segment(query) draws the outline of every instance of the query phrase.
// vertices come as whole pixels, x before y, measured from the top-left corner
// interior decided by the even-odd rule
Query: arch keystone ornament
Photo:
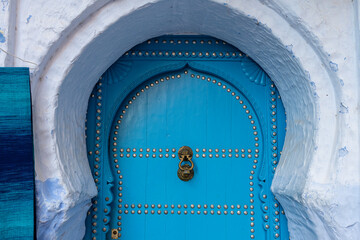
[[[215,38],[200,36],[177,36],[158,37],[148,40],[127,52],[105,72],[93,90],[90,98],[86,124],[87,147],[89,160],[98,193],[88,214],[85,239],[181,239],[185,238],[228,239],[288,239],[287,221],[281,206],[270,191],[270,184],[277,165],[285,134],[285,113],[276,88],[260,67],[247,56],[231,45]],[[117,74],[130,61],[133,68],[125,74]],[[243,72],[244,67],[258,73],[249,78],[249,74]]]

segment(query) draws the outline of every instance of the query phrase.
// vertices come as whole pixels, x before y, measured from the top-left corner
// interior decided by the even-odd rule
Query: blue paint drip
[[[26,24],[28,24],[32,16],[33,15],[29,15],[26,20]]]
[[[344,82],[341,78],[340,81],[341,86],[344,86]]]
[[[331,60],[329,64],[332,71],[337,72],[338,70],[338,64],[337,64],[333,62]]]
[[[348,154],[348,150],[346,149],[346,145],[345,147],[339,149],[339,157],[343,157],[347,155]]]
[[[342,103],[341,102],[340,107],[339,113],[344,114],[348,113],[349,111],[347,106]]]
[[[286,49],[291,53],[293,53],[292,49],[293,47],[293,46],[291,43],[290,45],[286,45]]]
[[[5,11],[9,3],[9,1],[7,0],[1,0],[2,5],[3,7],[2,6],[2,11]]]
[[[4,36],[2,32],[0,32],[0,43],[2,43],[6,42],[5,36]]]

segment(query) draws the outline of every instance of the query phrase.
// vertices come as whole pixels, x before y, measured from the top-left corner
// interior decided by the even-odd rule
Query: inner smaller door
[[[121,226],[121,235],[125,239],[233,239],[239,236],[251,236],[255,231],[260,233],[261,225],[255,226],[255,218],[261,218],[261,205],[257,199],[260,189],[254,176],[255,172],[262,160],[262,140],[261,128],[255,112],[248,100],[231,84],[209,74],[202,73],[189,69],[169,73],[154,78],[138,87],[124,102],[117,113],[112,129],[111,138],[113,175],[118,179],[115,191],[117,201],[113,201],[112,208],[118,211],[112,211],[112,228],[116,229]],[[193,151],[194,177],[186,182],[178,178],[179,160],[178,151],[183,146],[189,146]]]

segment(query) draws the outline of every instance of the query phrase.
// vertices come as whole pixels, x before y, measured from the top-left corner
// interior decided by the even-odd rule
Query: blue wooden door
[[[283,210],[270,191],[271,180],[276,167],[283,142],[285,127],[285,116],[281,100],[273,83],[262,69],[248,57],[232,46],[216,39],[199,36],[167,36],[150,40],[130,50],[105,72],[94,89],[89,102],[87,121],[87,144],[90,164],[99,193],[88,213],[86,239],[277,239],[288,239],[286,220]],[[180,159],[177,151],[185,145],[193,150],[192,163],[194,170],[193,178],[188,181],[180,180],[178,173]]]

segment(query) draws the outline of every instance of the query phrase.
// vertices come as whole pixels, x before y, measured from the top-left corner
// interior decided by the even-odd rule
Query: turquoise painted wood
[[[251,59],[234,47],[220,40],[202,36],[166,36],[150,40],[135,47],[126,53],[105,72],[95,87],[89,101],[87,117],[87,143],[89,162],[98,190],[98,196],[93,199],[93,204],[88,213],[85,239],[144,239],[148,240],[185,239],[289,239],[284,211],[271,193],[270,186],[284,140],[285,128],[285,114],[281,100],[274,85],[266,73]],[[194,178],[187,182],[180,180],[177,174],[179,161],[178,150],[183,146],[188,146],[193,150]]]

